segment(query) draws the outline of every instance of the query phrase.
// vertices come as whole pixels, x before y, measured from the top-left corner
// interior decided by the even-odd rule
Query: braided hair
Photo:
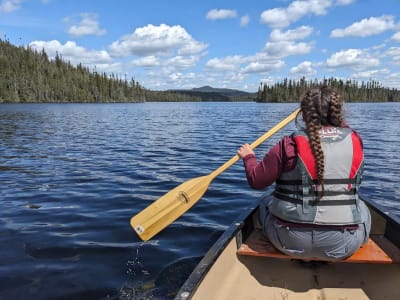
[[[324,196],[324,170],[325,166],[324,159],[324,154],[322,149],[320,135],[319,133],[323,126],[346,127],[342,114],[342,109],[343,103],[340,96],[336,91],[325,85],[316,88],[312,88],[306,91],[301,100],[299,115],[300,113],[305,124],[305,129],[315,161],[317,178],[322,190],[318,193],[317,202]]]

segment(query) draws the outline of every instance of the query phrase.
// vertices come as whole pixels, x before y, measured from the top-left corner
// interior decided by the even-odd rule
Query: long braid
[[[307,91],[304,95],[301,101],[301,108],[300,112],[305,123],[305,127],[309,142],[315,161],[317,178],[321,187],[321,193],[318,193],[317,202],[324,196],[324,170],[325,168],[324,155],[321,143],[320,132],[323,126],[345,127],[345,122],[342,116],[342,106],[343,104],[340,95],[335,91],[324,85],[319,88],[314,88]]]
[[[329,106],[328,117],[329,115],[328,121],[330,125],[338,127],[345,127],[345,123],[342,116],[342,108],[343,104],[341,99],[339,95],[334,91],[333,90],[331,97],[331,101],[329,102]]]
[[[311,149],[314,156],[317,174],[317,178],[323,190],[324,190],[323,182],[324,180],[324,170],[325,166],[324,159],[324,154],[322,150],[320,137],[318,132],[322,129],[321,120],[321,107],[319,99],[320,97],[320,90],[313,89],[308,91],[305,95],[301,104],[301,109],[306,127],[306,132],[308,136]],[[322,192],[321,195],[319,195],[317,200],[319,201],[322,196]]]

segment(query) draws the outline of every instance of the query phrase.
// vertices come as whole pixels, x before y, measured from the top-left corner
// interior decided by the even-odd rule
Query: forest
[[[200,101],[200,98],[172,92],[161,92],[148,90],[141,86],[139,82],[120,78],[114,74],[99,73],[81,65],[74,66],[70,63],[63,60],[61,55],[57,54],[54,59],[50,59],[44,50],[39,52],[28,47],[17,47],[9,42],[0,39],[0,102],[16,102],[20,103],[39,102],[129,102],[162,101]]]
[[[340,79],[332,78],[317,80],[306,80],[304,77],[299,80],[293,80],[285,78],[282,82],[270,86],[268,85],[260,85],[257,95],[256,102],[270,102],[274,103],[287,102],[298,102],[302,94],[309,88],[324,84],[330,86],[338,91],[346,102],[391,102],[400,101],[400,91],[396,89],[391,89],[383,87],[381,83],[373,80],[366,82],[359,82],[352,80],[348,80],[344,81]]]
[[[286,78],[280,82],[270,85],[261,84],[257,92],[251,93],[226,89],[203,88],[188,90],[153,91],[145,88],[137,81],[133,79],[121,78],[117,75],[113,74],[100,73],[89,69],[81,64],[74,66],[69,62],[64,60],[60,54],[56,55],[54,59],[50,59],[44,50],[40,51],[32,49],[28,46],[15,46],[8,41],[0,39],[0,102],[26,103],[41,102],[140,102],[163,101],[167,102],[180,101],[242,101],[273,102],[297,102],[306,89],[323,83],[330,85],[338,90],[347,102],[389,102],[400,101],[400,90],[386,88],[380,83],[376,81],[360,82],[332,78],[320,80],[307,80],[303,78],[296,80]]]

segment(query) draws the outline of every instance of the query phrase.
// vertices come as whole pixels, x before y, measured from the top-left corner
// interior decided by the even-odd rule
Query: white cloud
[[[386,51],[385,55],[389,57],[394,63],[399,64],[400,64],[400,47],[391,47]]]
[[[153,56],[148,56],[139,58],[132,61],[133,66],[141,67],[149,69],[150,68],[159,68],[160,72],[166,76],[172,73],[177,73],[183,70],[196,66],[201,56],[194,56],[196,55],[189,56],[185,56],[179,55],[163,60],[159,57],[151,55]]]
[[[337,38],[348,37],[365,37],[379,34],[391,29],[395,28],[394,17],[389,15],[385,15],[380,17],[371,17],[354,23],[348,27],[344,29],[334,29],[331,33],[331,37]]]
[[[356,1],[354,0],[336,0],[336,4],[339,5],[348,5],[353,3],[354,2]]]
[[[262,74],[275,72],[282,68],[285,64],[282,58],[292,55],[308,54],[312,50],[313,46],[313,42],[295,42],[298,40],[308,37],[314,30],[308,26],[302,26],[292,30],[283,31],[278,29],[271,31],[270,40],[266,44],[264,51],[251,56],[243,56],[237,55],[211,59],[206,63],[206,67],[215,71],[230,72],[238,78],[238,76],[244,80],[244,76],[251,74]],[[309,75],[314,71],[308,70]],[[305,68],[306,64],[304,64],[303,69]]]
[[[161,69],[161,71],[155,70],[148,72],[141,82],[145,87],[150,86],[154,89],[160,90],[180,88],[189,88],[198,87],[200,81],[203,85],[208,79],[201,76],[203,75],[197,73],[189,72],[184,73],[179,71],[173,72],[166,72]]]
[[[268,25],[274,28],[279,27],[286,27],[290,25],[290,23],[296,20],[291,19],[286,9],[282,8],[275,8],[264,11],[263,14],[262,12],[260,19],[261,23],[267,24]]]
[[[313,43],[308,43],[302,42],[298,43],[291,41],[279,41],[277,42],[267,42],[265,46],[265,49],[266,53],[274,57],[278,57],[281,58],[294,55],[300,55],[310,53],[313,47]]]
[[[290,74],[296,76],[302,76],[309,77],[313,76],[317,73],[315,69],[312,67],[312,63],[309,61],[305,61],[290,69]]]
[[[196,86],[197,85],[192,83],[199,81],[198,80],[198,74],[192,73],[190,72],[186,73],[177,72],[173,73],[167,74],[166,81],[164,77],[164,81],[169,84],[176,86],[180,86],[182,88],[188,88]]]
[[[394,42],[400,42],[400,32],[398,32],[394,34],[391,38]]]
[[[205,66],[208,68],[216,70],[226,71],[230,71],[237,70],[239,66],[247,61],[247,58],[246,58],[242,56],[236,55],[234,56],[229,56],[222,58],[215,58],[211,59],[207,62]]]
[[[243,73],[265,73],[272,72],[278,70],[284,66],[286,64],[282,61],[280,60],[277,60],[273,61],[254,61],[249,64],[240,71]]]
[[[169,75],[170,80],[175,81],[179,80],[177,79],[181,79],[183,78],[183,74],[181,73],[173,73]]]
[[[209,46],[205,44],[192,39],[192,40],[183,45],[177,52],[180,55],[191,55],[199,53],[206,49]]]
[[[243,16],[242,16],[240,20],[240,26],[243,27],[247,27],[250,22],[250,17],[247,15]]]
[[[267,77],[269,78],[261,78],[260,81],[262,83],[265,85],[272,85],[278,81],[276,79],[272,77]]]
[[[212,9],[207,13],[206,18],[212,20],[217,20],[231,18],[236,18],[237,16],[237,14],[235,10],[223,9]]]
[[[107,73],[105,74],[110,74],[114,73],[116,75],[120,76],[120,78],[122,78],[122,74],[127,75],[128,75],[128,72],[123,71],[125,65],[118,62],[114,62],[112,63],[94,63],[84,64],[88,67],[92,67],[93,69],[93,71],[102,72]]]
[[[300,55],[310,53],[313,47],[314,42],[296,42],[299,40],[304,39],[309,36],[313,32],[313,28],[309,26],[302,26],[291,30],[283,31],[280,29],[274,29],[271,33],[269,39],[266,44],[264,48],[265,53],[273,57],[277,58],[281,58],[293,55]]]
[[[280,69],[285,65],[284,61],[273,57],[265,53],[261,52],[251,56],[243,56],[237,55],[210,59],[206,64],[206,68],[212,72],[208,76],[215,78],[216,76],[219,83],[225,82],[228,86],[234,82],[238,84],[243,82],[246,75],[251,74],[274,72]]]
[[[382,75],[386,75],[390,74],[390,70],[386,69],[372,69],[374,70],[369,70],[358,72],[353,74],[352,77],[356,78],[365,79],[377,78],[377,77]]]
[[[174,51],[180,54],[193,54],[201,52],[209,46],[197,41],[182,27],[178,25],[170,26],[163,24],[156,26],[150,24],[144,27],[138,28],[131,34],[123,36],[120,40],[114,42],[109,46],[110,52],[113,56],[118,56],[120,57],[132,55],[142,56],[159,55],[173,55]]]
[[[106,51],[101,51],[89,50],[83,47],[79,46],[73,41],[68,41],[64,44],[62,44],[56,40],[50,41],[34,41],[29,44],[30,47],[39,51],[44,49],[50,58],[54,58],[57,53],[62,56],[63,60],[69,61],[73,64],[78,64],[82,62],[86,64],[105,64],[111,62],[111,58]]]
[[[74,37],[80,37],[90,35],[104,35],[107,31],[99,28],[98,20],[97,19],[97,15],[93,14],[85,13],[81,13],[80,16],[81,20],[76,24],[72,25],[68,30],[67,33]],[[65,22],[69,23],[74,22],[69,17],[64,19]]]
[[[263,11],[260,18],[261,23],[263,23],[275,28],[279,28],[286,27],[302,18],[307,15],[324,15],[327,13],[327,9],[332,6],[332,1],[328,0],[296,0],[291,3],[287,8],[275,8]]]
[[[307,37],[313,32],[313,28],[309,26],[302,26],[292,30],[288,30],[285,32],[279,29],[275,29],[271,31],[270,38],[270,42],[289,41],[292,41],[301,40]]]
[[[358,70],[362,70],[366,69],[370,67],[378,66],[380,63],[379,59],[371,55],[366,51],[359,49],[348,49],[337,52],[327,59],[326,64],[327,67],[332,68],[348,67],[352,69]]]
[[[156,67],[160,66],[161,64],[160,60],[155,56],[145,56],[147,57],[142,57],[133,61],[132,63],[136,66],[145,67],[145,68]]]
[[[385,77],[385,86],[397,89],[399,88],[400,78],[400,73],[396,73],[392,72],[390,74]]]
[[[199,59],[199,57],[197,56],[182,56],[178,55],[167,60],[166,65],[170,68],[175,70],[178,69],[182,70],[185,69],[192,67],[194,67],[197,63]]]
[[[13,11],[18,10],[21,6],[21,2],[22,4],[23,0],[2,0],[0,3],[0,12],[9,13]]]

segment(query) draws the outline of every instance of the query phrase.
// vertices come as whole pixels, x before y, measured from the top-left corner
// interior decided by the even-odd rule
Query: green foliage
[[[117,78],[113,75],[109,76],[104,73],[90,72],[88,68],[81,65],[74,67],[68,62],[63,61],[61,56],[57,54],[54,60],[50,60],[44,51],[39,52],[29,48],[15,46],[6,41],[0,40],[0,102],[113,102],[118,101],[141,102],[145,100],[144,95],[144,90],[139,84],[133,80],[129,82]]]
[[[188,95],[184,93],[175,92],[163,91],[154,91],[146,90],[145,93],[145,97],[146,101],[151,102],[195,102],[202,101],[202,99],[201,98],[196,96],[197,95]]]
[[[0,102],[18,102],[22,103],[33,102],[133,102],[156,101],[197,101],[196,97],[190,97],[176,93],[150,91],[145,89],[135,80],[124,80],[113,74],[109,75],[105,73],[92,72],[81,64],[74,66],[62,59],[58,53],[54,59],[50,60],[44,50],[39,52],[28,47],[17,47],[8,42],[0,39]]]
[[[346,102],[391,102],[400,101],[400,91],[396,89],[391,89],[383,87],[379,82],[373,80],[366,82],[359,83],[353,80],[344,81],[340,79],[333,78],[325,79],[321,81],[316,80],[312,81],[307,81],[304,77],[297,81],[285,78],[282,82],[270,86],[264,85],[260,85],[257,96],[257,102],[298,102],[304,92],[309,88],[324,84],[328,85],[336,89],[342,96]]]

